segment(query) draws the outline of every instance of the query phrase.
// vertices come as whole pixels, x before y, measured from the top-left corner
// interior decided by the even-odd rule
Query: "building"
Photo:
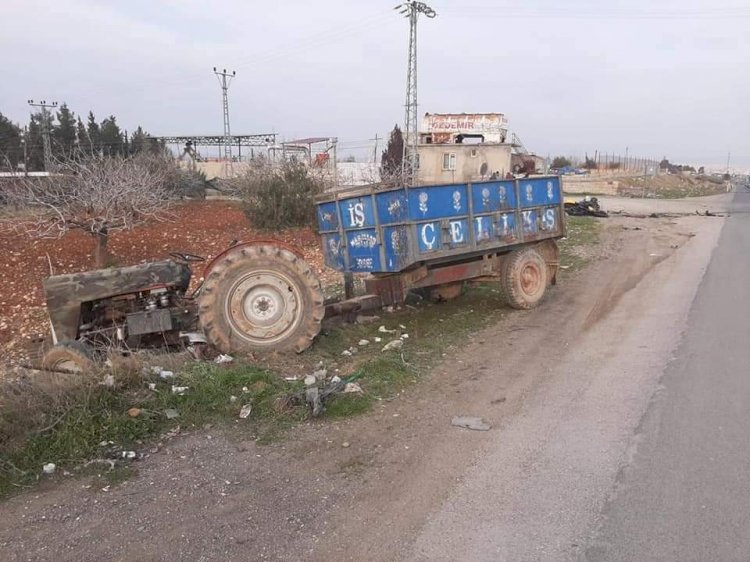
[[[423,118],[422,129],[419,135],[418,149],[419,167],[417,181],[421,184],[431,184],[465,182],[502,178],[512,171],[511,158],[514,144],[506,142],[508,131],[507,120],[503,114],[496,113],[452,114],[434,114],[426,113]]]

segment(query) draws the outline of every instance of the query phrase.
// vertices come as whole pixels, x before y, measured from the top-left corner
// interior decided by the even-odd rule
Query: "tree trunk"
[[[96,268],[100,269],[106,267],[108,259],[107,245],[108,241],[108,233],[106,229],[93,234],[95,241],[94,259]]]

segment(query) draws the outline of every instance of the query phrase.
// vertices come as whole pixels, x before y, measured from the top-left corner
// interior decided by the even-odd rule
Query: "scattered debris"
[[[574,202],[565,202],[564,207],[567,214],[571,216],[591,216],[603,218],[608,217],[608,214],[603,210],[601,208],[597,198],[595,197],[586,196],[581,200]]]
[[[164,369],[160,366],[151,366],[150,369],[151,373],[156,375],[160,375],[163,370]]]
[[[363,390],[359,384],[355,382],[350,382],[345,385],[343,392],[346,393],[363,393]]]
[[[356,320],[355,320],[357,324],[368,324],[373,323],[380,319],[380,317],[376,315],[369,316],[361,315],[357,315]]]
[[[352,355],[351,351],[347,350],[343,350],[345,351],[342,351],[341,355],[347,357],[351,357]]]
[[[311,386],[316,384],[317,382],[317,378],[313,375],[309,375],[305,376],[304,381],[305,386]]]
[[[115,380],[113,375],[109,374],[107,374],[99,384],[111,389],[115,387]]]
[[[174,373],[173,371],[165,370],[160,370],[159,373],[159,377],[164,380],[170,379],[174,378]]]
[[[297,376],[295,374],[294,376],[286,377],[284,379],[285,381],[290,382],[295,382],[299,380]]]
[[[181,416],[179,413],[176,409],[170,408],[164,410],[164,413],[167,419],[175,419]]]
[[[714,213],[706,209],[703,214],[700,211],[696,210],[696,214],[700,216],[713,217],[723,217],[726,215],[719,213]]]
[[[312,410],[312,416],[315,417],[319,416],[323,411],[323,405],[320,394],[320,389],[316,386],[307,386],[305,393],[306,397],[306,401],[310,406]]]
[[[378,337],[375,337],[373,338],[375,343],[378,343],[382,342],[382,338]]]
[[[349,352],[353,355],[357,354],[359,351],[359,349],[355,346],[353,346],[349,348]]]
[[[401,324],[399,324],[399,328],[403,330],[406,330],[407,329],[405,325]]]
[[[506,401],[506,397],[504,396],[499,398],[491,400],[490,404],[497,404],[502,403]]]
[[[120,456],[124,459],[129,460],[134,460],[138,454],[134,451],[122,451]]]
[[[151,382],[153,383],[148,383],[148,386],[149,390],[154,391],[156,390],[156,383],[155,383]]]
[[[390,342],[383,347],[382,351],[384,352],[401,349],[403,346],[403,340],[399,339]]]
[[[43,464],[43,472],[46,474],[50,475],[54,473],[56,469],[56,467],[55,463],[49,463]]]
[[[347,448],[350,447],[350,443],[348,442],[343,442],[342,445],[343,448]]]
[[[221,354],[215,358],[214,363],[219,364],[231,363],[235,359],[229,355],[223,354]]]
[[[369,345],[369,340],[363,339],[361,339],[358,343],[359,346],[364,346],[362,347]]]
[[[492,427],[480,417],[464,416],[457,416],[452,419],[451,424],[452,426],[479,431],[487,431]]]
[[[185,386],[180,386],[172,385],[171,390],[173,394],[182,395],[184,395],[189,389],[189,387]]]
[[[339,376],[335,375],[335,376],[331,378],[331,384],[335,384],[341,382],[341,378]]]
[[[409,334],[407,333],[405,333],[400,336],[400,339],[404,340],[409,338]]]
[[[234,404],[238,399],[238,397],[234,395],[230,395],[229,399],[229,403],[232,404]]]
[[[381,333],[387,333],[391,334],[396,333],[396,330],[391,330],[387,329],[384,325],[381,325],[378,330]]]
[[[239,413],[239,418],[244,419],[246,419],[250,414],[252,410],[252,404],[248,403],[248,404],[243,405]]]
[[[139,416],[142,412],[141,408],[136,407],[132,407],[127,411],[128,415],[129,416],[134,418]]]
[[[319,367],[313,372],[313,376],[319,381],[323,381],[327,378],[328,370],[322,367]]]
[[[180,332],[179,337],[183,338],[187,338],[188,342],[191,344],[199,343],[206,344],[207,342],[205,335],[201,332]]]

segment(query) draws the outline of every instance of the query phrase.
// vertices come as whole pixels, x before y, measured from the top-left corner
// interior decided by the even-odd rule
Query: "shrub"
[[[312,176],[305,165],[295,162],[285,162],[277,166],[273,166],[264,161],[256,163],[242,176],[233,181],[233,191],[242,198],[245,204],[245,212],[255,228],[273,230],[297,226],[313,226],[316,217],[315,197],[323,192],[325,184],[322,179]]]

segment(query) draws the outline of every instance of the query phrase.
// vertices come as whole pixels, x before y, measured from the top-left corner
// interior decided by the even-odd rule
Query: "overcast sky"
[[[288,139],[303,136],[338,136],[344,153],[365,150],[376,133],[382,136],[403,119],[408,25],[392,8],[398,1],[368,0],[139,0],[117,1],[71,0],[0,0],[0,42],[3,77],[0,83],[0,111],[19,123],[28,121],[27,98],[64,101],[78,114],[93,110],[100,120],[112,113],[130,131],[140,124],[152,134],[202,134],[222,132],[220,90],[212,66],[238,71],[229,93],[233,134],[276,132]],[[733,164],[750,167],[750,7],[748,0],[566,0],[530,0],[510,2],[483,0],[430,0],[439,17],[419,20],[419,112],[502,112],[529,149],[543,155],[592,153],[597,150],[660,157],[693,164],[725,164],[730,150]]]

